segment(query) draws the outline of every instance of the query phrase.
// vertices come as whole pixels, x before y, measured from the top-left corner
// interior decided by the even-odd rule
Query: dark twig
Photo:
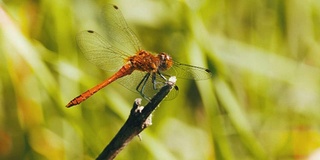
[[[176,80],[175,77],[170,77],[166,85],[163,87],[161,89],[150,101],[145,107],[140,106],[141,104],[141,99],[137,98],[134,103],[129,116],[126,122],[125,123],[116,135],[112,140],[105,148],[97,158],[97,160],[107,160],[114,159],[119,152],[130,142],[132,138],[136,136],[141,132],[147,127],[151,125],[151,114],[157,107],[161,101],[162,101],[175,85]]]

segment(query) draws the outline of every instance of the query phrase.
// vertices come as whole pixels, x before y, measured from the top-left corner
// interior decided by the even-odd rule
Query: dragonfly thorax
[[[160,58],[156,55],[154,55],[146,51],[142,50],[140,50],[137,54],[132,56],[127,59],[130,63],[134,70],[138,70],[148,72],[157,72],[159,69],[159,65],[160,67],[161,62]]]

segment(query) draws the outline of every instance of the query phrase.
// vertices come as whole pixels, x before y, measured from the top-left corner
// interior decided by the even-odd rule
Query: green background
[[[153,125],[141,133],[142,141],[135,137],[116,159],[183,159],[187,160],[210,159],[305,159],[315,155],[320,147],[320,69],[320,0],[301,0],[201,0],[171,1],[123,0],[110,2],[118,5],[129,25],[135,32],[145,49],[155,52],[167,52],[180,62],[210,68],[213,72],[213,79],[198,81],[178,80],[180,91],[178,97],[170,101],[164,101],[153,115]],[[102,70],[87,61],[77,48],[75,40],[76,34],[83,30],[94,28],[99,25],[94,16],[97,9],[108,1],[34,0],[1,0],[0,8],[0,159],[95,159],[125,122],[135,98],[140,96],[115,83],[102,90],[80,105],[71,108],[64,107],[71,99],[113,74]]]

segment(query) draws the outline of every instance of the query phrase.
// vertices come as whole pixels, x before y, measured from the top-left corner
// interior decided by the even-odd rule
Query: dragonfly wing
[[[162,74],[166,75],[175,76],[179,78],[185,79],[202,80],[208,79],[212,77],[212,72],[209,70],[205,68],[184,64],[174,61],[174,65],[169,69],[163,72]]]
[[[121,78],[116,81],[117,82],[121,85],[130,90],[134,92],[137,92],[136,88],[137,86],[143,78],[145,76],[146,72],[137,71],[133,71],[130,75],[125,76]]]
[[[131,75],[123,77],[117,80],[118,83],[130,90],[134,92],[139,93],[137,90],[137,88],[138,84],[142,81],[144,77],[147,73],[145,72],[138,71],[134,71]],[[158,92],[159,92],[162,87],[166,84],[166,80],[161,77],[157,74],[156,77],[156,89],[154,89],[154,88],[151,75],[150,76],[146,82],[144,86],[144,87],[143,91],[142,91],[145,96],[151,98]],[[176,88],[169,93],[165,100],[170,100],[175,98],[178,94],[178,89]],[[139,89],[143,88],[143,84],[142,83]],[[167,79],[170,77],[166,77]]]
[[[102,13],[102,17],[105,19],[101,22],[103,22],[104,28],[106,31],[106,35],[110,41],[115,47],[120,48],[126,52],[132,54],[130,55],[134,54],[141,49],[141,47],[138,39],[134,33],[128,26],[120,10],[117,6],[110,4],[106,4],[103,8]]]
[[[124,59],[128,56],[125,52],[110,45],[107,40],[97,33],[93,31],[87,30],[89,31],[83,31],[78,34],[76,38],[78,46],[88,61],[98,66],[99,68],[110,71],[118,70],[124,63]]]

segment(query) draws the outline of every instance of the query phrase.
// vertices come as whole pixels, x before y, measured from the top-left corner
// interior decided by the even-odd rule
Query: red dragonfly
[[[166,53],[152,54],[149,52],[141,49],[139,41],[133,32],[128,26],[125,21],[120,10],[116,5],[109,4],[103,7],[102,15],[105,19],[103,21],[105,26],[106,32],[105,36],[102,36],[96,32],[91,30],[82,31],[77,37],[77,43],[81,51],[89,61],[96,65],[100,68],[109,71],[119,70],[115,74],[105,80],[101,83],[83,93],[72,100],[66,105],[67,108],[81,103],[98,91],[116,80],[122,85],[129,89],[129,90],[136,91],[145,98],[149,100],[149,96],[155,93],[163,86],[170,75],[175,76],[179,78],[199,80],[204,79],[209,79],[213,74],[207,69],[180,63],[175,61]]]

